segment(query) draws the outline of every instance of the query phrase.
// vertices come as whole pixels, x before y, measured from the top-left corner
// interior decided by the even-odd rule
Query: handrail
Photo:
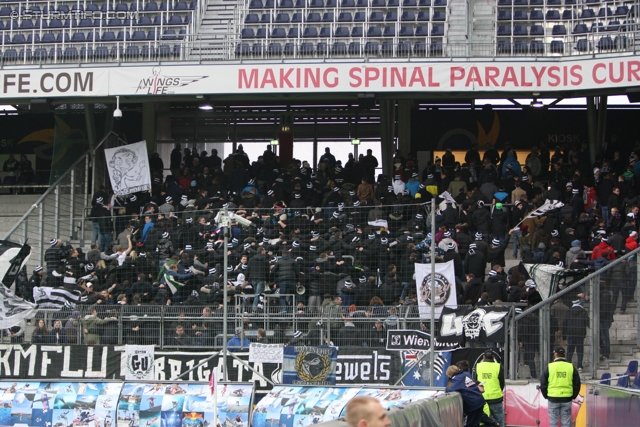
[[[81,156],[58,178],[56,182],[49,187],[27,211],[10,229],[4,236],[3,239],[9,239],[12,234],[26,221],[33,211],[39,207],[50,194],[52,194],[80,163],[85,160],[87,156],[93,153],[112,135],[117,135],[111,131],[99,142],[93,150],[89,149]]]
[[[572,284],[566,288],[556,293],[515,317],[514,320],[517,321],[547,305],[551,304],[560,297],[576,289],[580,286],[616,266],[622,262],[639,253],[640,253],[640,247],[639,247],[601,268]]]

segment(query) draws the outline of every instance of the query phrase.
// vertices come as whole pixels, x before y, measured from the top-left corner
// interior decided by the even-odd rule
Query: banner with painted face
[[[456,310],[445,310],[442,315],[440,329],[440,334],[438,340],[444,342],[453,342],[463,345],[465,341],[505,343],[506,319],[510,308],[486,306],[484,307],[461,307]]]
[[[109,149],[105,149],[106,161],[112,187],[115,195],[122,196],[142,191],[148,191],[151,187],[151,178],[146,143],[145,141]]]

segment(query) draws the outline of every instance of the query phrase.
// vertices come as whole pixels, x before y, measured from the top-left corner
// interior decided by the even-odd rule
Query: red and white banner
[[[634,55],[614,58],[561,59],[553,61],[509,61],[426,62],[311,63],[281,63],[192,65],[166,64],[161,66],[63,69],[4,70],[0,72],[0,96],[6,98],[61,97],[96,96],[238,94],[300,93],[349,92],[474,92],[482,91],[501,92],[533,92],[599,89],[632,87],[640,84],[640,60]]]

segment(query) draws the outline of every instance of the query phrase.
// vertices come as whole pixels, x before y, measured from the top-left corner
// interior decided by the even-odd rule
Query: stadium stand
[[[56,3],[41,2],[6,1],[0,9],[0,29],[2,33],[2,59],[4,64],[62,62],[96,62],[116,60],[157,60],[165,50],[160,40],[170,40],[169,57],[176,60],[184,58],[180,44],[191,40],[194,33],[194,13],[197,7],[197,2],[174,1],[158,3],[154,2],[130,2],[121,1],[114,3],[98,0],[90,3],[64,0]],[[149,36],[145,38],[140,36],[140,32],[148,32]],[[43,55],[41,49],[46,49],[53,53]],[[146,52],[145,59],[135,52]],[[105,50],[111,54],[105,56]]]

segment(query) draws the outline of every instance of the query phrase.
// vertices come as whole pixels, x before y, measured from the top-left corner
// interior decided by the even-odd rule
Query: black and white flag
[[[80,291],[69,291],[60,287],[56,288],[46,287],[33,287],[33,295],[34,301],[38,306],[40,308],[47,308],[60,309],[64,307],[75,308],[76,304],[86,301],[86,296],[82,296]]]
[[[23,265],[28,261],[30,253],[31,247],[26,244],[22,245],[5,240],[0,240],[0,279],[5,286],[10,289],[15,281]]]
[[[6,329],[15,326],[25,319],[31,318],[34,316],[36,305],[21,298],[14,295],[7,287],[0,283],[0,297],[1,301],[0,306],[0,329]]]
[[[107,167],[111,182],[114,192],[117,196],[121,196],[151,189],[151,181],[146,144],[145,140],[141,142],[104,150],[107,162]]]
[[[530,213],[525,219],[528,218],[536,217],[544,215],[548,212],[552,210],[562,208],[565,204],[561,202],[556,200],[551,201],[547,199],[544,204]]]

